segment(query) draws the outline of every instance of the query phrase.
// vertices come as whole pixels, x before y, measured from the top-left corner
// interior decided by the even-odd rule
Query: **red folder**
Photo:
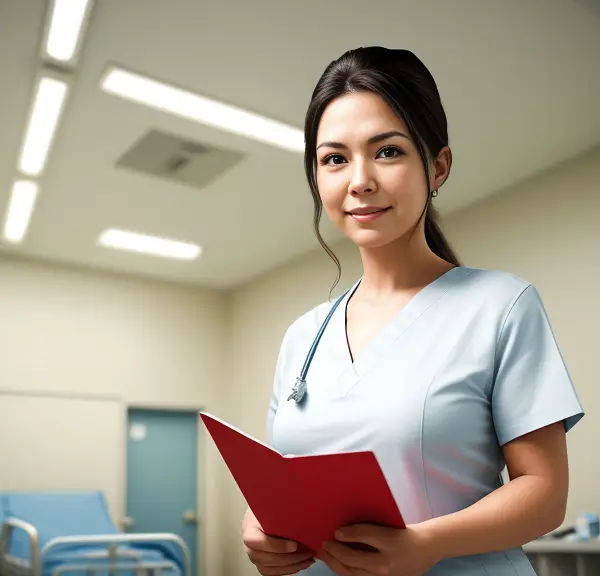
[[[320,550],[324,541],[333,539],[336,528],[355,523],[369,523],[405,529],[405,524],[375,455],[371,451],[305,456],[285,456],[211,415],[201,412],[200,416],[244,497],[266,534],[296,541],[316,552]]]

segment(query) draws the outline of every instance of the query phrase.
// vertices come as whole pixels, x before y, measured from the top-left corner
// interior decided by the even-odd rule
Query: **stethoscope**
[[[310,348],[305,360],[300,376],[297,377],[291,393],[287,399],[289,401],[293,399],[297,405],[300,405],[304,399],[307,391],[307,387],[306,376],[320,340],[329,322],[335,311],[341,302],[350,291],[350,289],[337,299],[337,300],[333,305],[327,316],[323,322]]]

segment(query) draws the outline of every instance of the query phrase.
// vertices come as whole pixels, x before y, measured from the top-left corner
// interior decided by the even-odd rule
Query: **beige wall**
[[[71,410],[66,403],[77,402],[84,422],[103,411],[103,423],[112,422],[114,402],[156,406],[203,407],[222,416],[251,434],[265,440],[265,419],[279,343],[287,326],[304,311],[325,300],[336,270],[320,249],[263,276],[230,295],[37,264],[0,256],[0,345],[3,352],[0,367],[0,404],[0,425],[8,426],[16,410],[32,410],[32,420],[48,407],[35,406],[40,397],[61,404],[57,412]],[[600,213],[600,149],[449,218],[444,227],[466,265],[506,269],[529,279],[537,285],[546,304],[561,347],[589,415],[570,434],[572,485],[569,509],[570,520],[580,509],[595,509],[599,467],[594,461],[596,438],[600,437],[600,392],[596,392],[595,328],[600,321],[596,288],[600,281],[597,248],[600,244],[600,226],[596,220]],[[201,453],[205,488],[203,494],[202,549],[209,552],[207,576],[243,576],[257,573],[244,557],[240,541],[240,522],[245,507],[243,500],[209,441]],[[117,512],[122,505],[123,459],[108,453],[118,442],[120,432],[112,435],[99,459],[115,469],[113,474],[97,471],[81,478],[83,483],[99,478],[114,494],[112,505]],[[352,283],[362,271],[355,250],[348,242],[335,247],[345,273],[337,292]],[[51,475],[44,479],[49,487],[60,485],[62,478]],[[103,429],[88,429],[90,436],[101,437]],[[46,418],[45,427],[52,430],[52,418]]]
[[[600,279],[600,223],[600,149],[448,218],[444,228],[465,265],[508,270],[523,276],[537,285],[545,302],[559,342],[588,414],[569,436],[572,486],[568,514],[570,520],[581,510],[600,509],[600,493],[597,480],[600,468],[593,458],[600,433],[600,392],[597,385],[598,362],[596,328],[600,323],[600,301],[596,298]],[[318,250],[313,254],[279,268],[236,292],[233,298],[233,389],[237,403],[230,413],[236,425],[261,439],[265,438],[265,419],[276,357],[283,332],[292,321],[305,311],[326,299],[335,268]],[[225,575],[249,575],[256,573],[244,556],[239,543],[241,518],[244,511],[244,503],[235,486],[229,481],[224,488],[230,495],[226,497],[229,542],[224,542],[224,547],[234,553],[227,554]],[[361,274],[360,263],[352,246],[345,242],[334,249],[342,257],[345,275],[341,286],[347,286]]]
[[[537,286],[546,307],[560,347],[587,414],[568,436],[570,454],[571,486],[566,522],[572,522],[580,511],[600,510],[600,466],[594,457],[600,436],[600,389],[597,384],[599,364],[597,328],[600,324],[600,301],[597,296],[600,278],[600,148],[578,158],[448,219],[446,230],[467,264],[474,266],[505,269],[526,278]]]
[[[221,411],[222,399],[230,376],[227,371],[229,320],[225,296],[212,292],[42,265],[0,257],[0,430],[0,437],[19,429],[19,444],[1,442],[0,489],[105,489],[115,520],[123,516],[124,494],[125,409],[126,405],[188,408]],[[200,451],[199,468],[203,478],[199,503],[202,514],[201,536],[211,574],[218,574],[220,520],[218,485],[223,469],[211,442],[205,442]],[[82,438],[96,447],[94,454],[77,449]],[[29,465],[19,457],[28,450],[33,458]]]

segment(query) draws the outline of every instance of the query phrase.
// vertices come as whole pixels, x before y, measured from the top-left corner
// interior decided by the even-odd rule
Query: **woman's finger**
[[[267,566],[285,566],[313,559],[314,555],[310,552],[280,553],[275,553],[256,550],[246,547],[245,551],[251,562],[256,565]]]

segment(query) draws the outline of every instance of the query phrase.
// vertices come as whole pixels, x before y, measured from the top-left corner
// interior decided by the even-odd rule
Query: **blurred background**
[[[244,556],[240,541],[244,501],[198,421],[197,411],[208,410],[262,440],[276,359],[283,332],[297,316],[326,299],[336,271],[312,233],[312,202],[303,171],[303,118],[313,87],[328,63],[349,48],[372,44],[412,49],[434,73],[447,112],[454,162],[451,176],[437,199],[446,233],[465,265],[511,271],[537,285],[588,416],[569,434],[571,489],[566,525],[573,525],[582,512],[600,512],[598,348],[600,261],[600,4],[592,0],[383,0],[372,3],[361,0],[255,0],[0,0],[0,349],[0,495],[18,491],[41,493],[101,492],[115,530],[129,534],[167,532],[179,535],[190,549],[193,574],[239,576],[257,573]],[[324,220],[322,232],[342,261],[344,275],[336,293],[355,282],[361,271],[357,252]]]

